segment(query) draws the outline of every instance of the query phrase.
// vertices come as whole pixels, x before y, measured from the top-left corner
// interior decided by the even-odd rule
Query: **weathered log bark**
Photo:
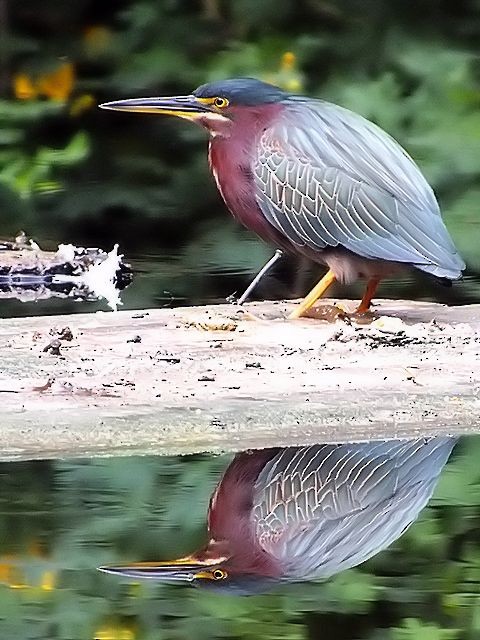
[[[480,305],[453,307],[421,302],[380,301],[374,312],[379,316],[389,316],[366,325],[349,324],[340,320],[332,324],[310,319],[285,321],[293,303],[254,303],[241,308],[232,305],[0,320],[0,399],[2,404],[0,456],[4,459],[60,456],[198,452],[242,449],[272,445],[416,436],[420,434],[472,432],[480,428]]]

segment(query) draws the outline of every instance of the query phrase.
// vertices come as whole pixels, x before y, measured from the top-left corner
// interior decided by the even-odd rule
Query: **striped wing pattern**
[[[446,463],[456,439],[439,437],[406,441],[394,441],[359,444],[321,445],[298,448],[294,447],[284,449],[265,466],[256,482],[253,515],[254,527],[260,546],[279,561],[285,568],[285,577],[290,580],[324,578],[360,563],[379,552],[402,534],[414,520],[430,498],[441,471]]]
[[[434,194],[416,165],[400,145],[377,126],[358,115],[335,105],[319,101],[306,104],[294,99],[286,100],[283,113],[274,124],[263,133],[259,146],[260,150],[253,169],[257,191],[257,201],[267,220],[297,246],[307,246],[316,251],[339,245],[365,258],[410,263],[423,270],[441,277],[459,278],[464,266],[443,223]]]

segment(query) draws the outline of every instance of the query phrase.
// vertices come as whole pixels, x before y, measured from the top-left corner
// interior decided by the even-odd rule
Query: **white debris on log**
[[[123,256],[118,254],[118,245],[116,244],[112,250],[100,261],[95,261],[83,268],[79,267],[73,275],[55,275],[53,278],[53,283],[73,283],[78,287],[84,286],[97,298],[103,298],[111,309],[116,311],[118,307],[122,304],[119,290],[116,285],[117,281],[117,274],[121,267]],[[80,249],[72,245],[60,245],[57,253],[67,262],[74,262],[76,255]]]
[[[78,247],[72,244],[60,244],[56,252],[44,251],[33,241],[28,242],[25,234],[21,234],[13,241],[0,243],[0,298],[16,298],[22,301],[38,300],[54,296],[85,300],[105,299],[109,307],[115,310],[121,303],[119,291],[131,281],[131,268],[123,260],[123,255],[118,254],[118,244],[108,253],[100,249]]]

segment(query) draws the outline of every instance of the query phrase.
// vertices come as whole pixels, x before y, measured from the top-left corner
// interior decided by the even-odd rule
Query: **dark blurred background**
[[[420,0],[411,4],[400,0],[107,0],[21,0],[0,0],[0,235],[11,236],[22,228],[47,249],[59,241],[110,248],[116,241],[141,275],[126,297],[126,306],[154,306],[216,300],[242,288],[272,251],[230,219],[208,172],[204,131],[173,119],[103,112],[96,107],[100,102],[127,97],[184,93],[211,79],[247,74],[271,81],[288,89],[337,102],[371,118],[401,142],[420,165],[438,195],[447,225],[469,266],[465,282],[447,291],[420,275],[382,286],[379,294],[462,302],[474,301],[480,294],[480,220],[480,6],[477,0]],[[259,296],[301,295],[319,272],[310,273],[309,265],[285,262]]]

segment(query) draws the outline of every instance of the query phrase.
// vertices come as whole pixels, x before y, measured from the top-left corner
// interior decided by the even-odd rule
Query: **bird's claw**
[[[307,317],[332,323],[341,320],[348,324],[356,323],[357,324],[369,324],[374,321],[377,317],[371,310],[363,311],[356,310],[352,312],[347,311],[342,305],[338,304],[331,305],[329,304],[321,304],[311,308],[305,312],[302,317]]]
[[[312,307],[304,312],[301,317],[306,317],[319,320],[323,320],[329,322],[334,322],[339,319],[343,319],[344,317],[348,315],[344,309],[336,305],[326,304],[320,304],[320,305]]]

